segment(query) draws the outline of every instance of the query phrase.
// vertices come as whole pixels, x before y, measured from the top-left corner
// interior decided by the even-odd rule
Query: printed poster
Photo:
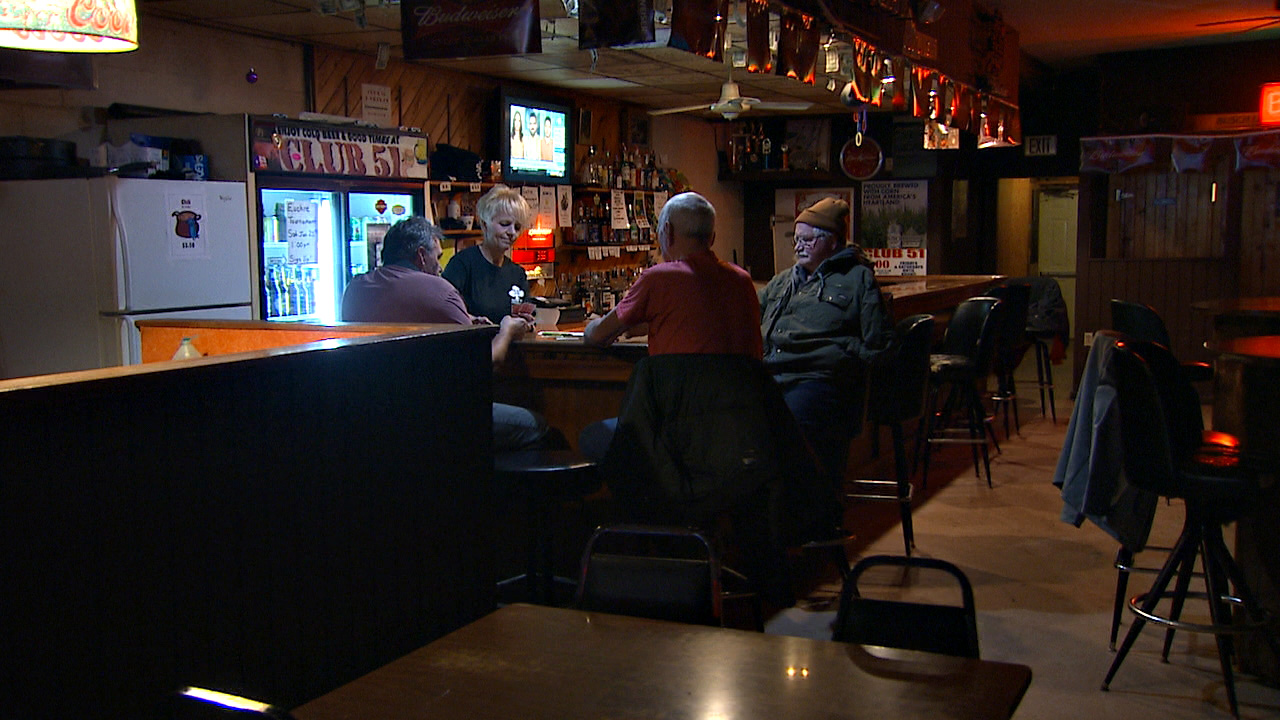
[[[557,211],[556,215],[557,219],[557,226],[563,228],[568,228],[573,227],[572,206],[572,187],[568,185],[556,185],[556,191]]]
[[[172,209],[167,221],[172,223],[173,233],[168,239],[169,255],[171,259],[178,260],[202,259],[208,257],[207,230],[202,224],[205,202],[203,193],[170,193],[167,197],[167,207]]]
[[[865,182],[862,186],[861,244],[876,264],[876,274],[891,275],[925,275],[927,236],[927,180]]]

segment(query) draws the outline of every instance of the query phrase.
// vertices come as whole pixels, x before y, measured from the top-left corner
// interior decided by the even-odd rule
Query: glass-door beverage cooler
[[[425,183],[428,178],[427,136],[409,131],[348,125],[336,126],[275,117],[250,117],[250,162],[257,191],[259,280],[262,319],[330,323],[340,321],[341,296],[351,278],[380,265],[382,239],[393,223],[423,212]]]
[[[351,278],[372,269],[380,264],[382,238],[395,222],[420,212],[422,192],[399,187],[382,190],[305,187],[260,187],[261,288],[263,317],[268,320],[331,323],[342,319],[339,315],[342,293]]]

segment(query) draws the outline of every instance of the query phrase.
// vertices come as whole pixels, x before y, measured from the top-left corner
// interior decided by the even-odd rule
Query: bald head
[[[710,247],[714,243],[716,214],[715,209],[706,198],[695,192],[684,192],[676,195],[669,199],[663,207],[658,220],[659,245],[666,259],[678,259],[690,253]]]

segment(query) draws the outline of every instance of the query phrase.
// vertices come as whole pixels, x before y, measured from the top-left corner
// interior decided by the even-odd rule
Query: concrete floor
[[[1059,519],[1062,503],[1052,477],[1071,411],[1069,366],[1058,366],[1057,375],[1058,423],[1042,418],[1034,387],[1020,382],[1022,431],[1006,441],[1001,430],[1003,452],[992,460],[993,489],[976,477],[966,448],[946,448],[931,473],[930,490],[917,500],[913,513],[917,554],[949,560],[964,569],[974,586],[983,658],[1029,664],[1035,676],[1016,717],[1045,719],[1230,718],[1213,636],[1177,633],[1168,665],[1159,660],[1161,632],[1148,625],[1106,693],[1099,686],[1114,656],[1107,646],[1116,576],[1112,563],[1118,544],[1108,535],[1088,522],[1079,529]],[[805,589],[806,601],[769,619],[766,630],[773,633],[828,639],[839,585],[832,573],[815,572]],[[903,554],[903,544],[894,504],[878,504],[851,508],[849,529],[859,535],[851,559],[871,554]],[[1236,674],[1241,718],[1280,718],[1280,689],[1263,685],[1250,675]],[[1167,546],[1176,538],[1182,523],[1181,505],[1160,505],[1150,543]],[[1134,575],[1130,595],[1149,585],[1151,575]],[[1207,617],[1207,611],[1188,602],[1186,616]],[[939,586],[922,592],[940,594],[951,590]],[[1158,565],[1164,557],[1145,558]]]

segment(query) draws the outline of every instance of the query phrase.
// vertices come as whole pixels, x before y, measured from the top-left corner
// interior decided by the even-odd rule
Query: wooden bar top
[[[967,298],[983,295],[986,290],[1004,281],[1005,275],[932,275],[915,277],[877,276],[883,294],[889,297],[895,322],[921,312],[935,315],[937,324],[943,327],[955,306]]]
[[[1031,668],[1021,665],[866,647],[856,645],[545,607],[513,605],[497,611],[351,683],[293,710],[297,720],[332,720],[376,717],[385,720],[432,718],[436,720],[651,718],[824,718],[920,720],[1009,718],[1031,681]]]
[[[295,323],[243,320],[154,319],[135,321],[141,335],[142,363],[170,360],[184,337],[191,337],[193,344],[204,356],[221,355],[310,343],[318,341],[366,337],[375,335],[457,331],[467,327],[453,324],[317,323]]]

